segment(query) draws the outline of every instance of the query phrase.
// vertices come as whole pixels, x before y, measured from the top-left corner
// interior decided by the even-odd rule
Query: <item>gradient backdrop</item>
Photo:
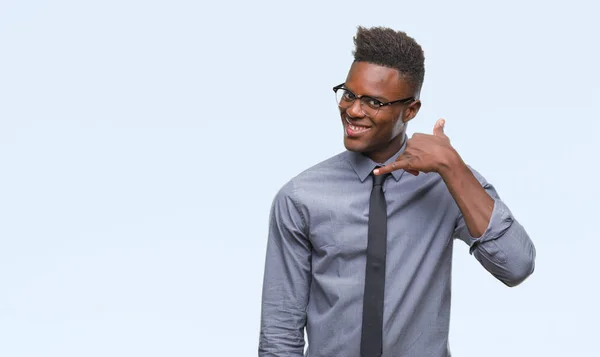
[[[258,342],[261,290],[269,206],[277,190],[295,174],[343,150],[342,131],[331,87],[343,81],[352,60],[353,38],[357,26],[384,25],[409,32],[425,49],[426,69],[422,110],[407,130],[430,133],[437,118],[446,118],[446,132],[464,159],[491,181],[534,240],[538,252],[536,272],[523,284],[510,290],[482,269],[462,242],[456,242],[450,348],[455,356],[590,356],[597,352],[599,310],[598,271],[599,155],[600,151],[598,9],[591,1],[506,1],[500,2],[458,1],[223,2],[193,1],[32,1],[0,0],[0,355],[8,357],[201,356],[255,356]]]

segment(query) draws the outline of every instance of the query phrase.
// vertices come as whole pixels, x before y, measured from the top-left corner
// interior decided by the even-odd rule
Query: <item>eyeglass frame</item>
[[[337,91],[341,89],[345,90],[353,95],[354,95],[355,99],[350,103],[346,109],[352,106],[354,102],[358,99],[362,104],[362,98],[368,98],[373,100],[378,103],[377,114],[382,107],[389,106],[396,103],[402,103],[404,104],[416,100],[416,97],[409,97],[401,99],[386,102],[382,102],[382,101],[378,99],[368,95],[358,95],[353,92],[345,87],[345,83],[343,83],[333,87],[333,91],[337,94]],[[361,109],[364,114],[368,116],[368,113],[362,109],[361,105]],[[341,108],[340,104],[337,105]]]

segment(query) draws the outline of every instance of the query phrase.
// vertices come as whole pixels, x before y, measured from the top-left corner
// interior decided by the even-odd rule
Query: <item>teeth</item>
[[[345,121],[347,122],[350,129],[354,131],[364,131],[369,129],[368,127],[358,126],[352,124],[348,118],[349,117],[344,117]]]
[[[349,125],[352,130],[357,131],[363,131],[369,129],[365,127],[356,126],[349,124],[351,125]]]

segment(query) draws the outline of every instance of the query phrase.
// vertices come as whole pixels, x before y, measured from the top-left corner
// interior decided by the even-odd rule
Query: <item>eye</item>
[[[364,103],[368,106],[374,109],[379,109],[382,103],[382,102],[376,99],[368,97],[363,97]]]
[[[357,98],[356,97],[353,93],[346,90],[342,89],[343,92],[342,97],[345,101],[353,101]]]

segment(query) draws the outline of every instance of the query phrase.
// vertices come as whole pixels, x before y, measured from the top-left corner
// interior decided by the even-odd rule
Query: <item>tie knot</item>
[[[377,175],[372,174],[373,178],[373,186],[381,186],[383,183],[390,175],[389,173],[385,173],[387,174]]]

